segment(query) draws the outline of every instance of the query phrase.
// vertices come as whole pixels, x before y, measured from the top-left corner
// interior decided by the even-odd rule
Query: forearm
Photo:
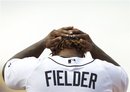
[[[120,65],[107,54],[101,49],[97,46],[94,44],[93,43],[93,47],[91,51],[90,52],[91,54],[94,59],[99,59],[104,60],[115,65],[120,66]]]
[[[45,48],[45,45],[44,40],[45,39],[41,40],[38,42],[37,42],[30,46],[21,51],[12,57],[11,59],[14,58],[18,58],[22,59],[22,58],[34,56],[34,57],[38,58],[41,54]]]
[[[9,60],[14,58],[18,58],[21,59],[26,57],[30,57],[33,56],[37,58],[39,57],[45,48],[45,44],[44,39],[40,41],[35,43],[35,44],[32,45],[21,51],[15,55],[11,58]],[[5,64],[2,71],[3,78],[4,80],[4,69],[6,65],[7,64]],[[7,62],[6,61],[6,63],[7,63]]]

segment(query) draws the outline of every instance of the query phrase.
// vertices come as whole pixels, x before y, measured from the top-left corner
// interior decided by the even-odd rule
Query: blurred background
[[[60,28],[64,26],[73,26],[89,34],[93,41],[108,54],[118,62],[125,70],[130,77],[130,66],[129,64],[130,58],[129,59],[130,54],[130,40],[129,42],[130,36],[130,0],[0,0],[0,92],[22,92],[18,90],[12,90],[7,87],[6,86],[3,81],[1,74],[3,66],[8,59],[18,52],[22,50],[35,42],[40,40],[45,37],[48,33],[54,29]],[[47,50],[40,56],[46,56],[50,54],[49,50]],[[127,91],[130,92],[130,86]]]

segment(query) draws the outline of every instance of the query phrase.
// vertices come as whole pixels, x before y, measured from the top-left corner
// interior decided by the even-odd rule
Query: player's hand
[[[55,29],[52,31],[44,38],[44,41],[47,49],[48,47],[49,49],[53,47],[54,45],[55,47],[55,43],[56,44],[60,41],[62,36],[67,36],[73,34],[73,31],[69,31],[73,29],[73,27],[71,26],[67,27],[63,27],[59,29],[55,30]]]
[[[83,42],[85,46],[86,44],[86,49],[87,51],[91,51],[93,49],[94,45],[93,41],[92,40],[90,37],[87,33],[81,33],[83,34],[79,34],[75,35],[75,36],[80,38],[82,42],[82,44]]]
[[[85,45],[86,45],[86,49],[87,51],[91,51],[95,44],[94,43],[88,34],[83,32],[84,31],[82,31],[78,29],[74,28],[71,30],[68,31],[72,31],[72,34],[68,36],[75,38],[80,38],[80,42]]]
[[[71,26],[67,27],[63,27],[59,29],[55,30],[54,30],[48,34],[48,35],[45,39],[46,44],[46,48],[53,49],[54,45],[55,47],[58,42],[59,44],[59,41],[61,41],[63,36],[66,37],[70,37],[68,36],[73,37],[80,38],[80,40],[85,46],[86,44],[86,50],[89,51],[93,48],[92,47],[93,42],[87,33],[85,33],[78,29]]]

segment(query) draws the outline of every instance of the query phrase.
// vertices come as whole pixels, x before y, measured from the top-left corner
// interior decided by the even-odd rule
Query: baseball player
[[[13,89],[24,89],[28,92],[125,92],[127,91],[128,83],[128,77],[126,73],[120,65],[116,62],[102,50],[94,44],[94,43],[90,38],[88,34],[84,33],[78,29],[71,27],[64,27],[57,30],[53,30],[48,36],[36,43],[30,46],[22,51],[18,53],[10,59],[8,61],[5,65],[4,69],[3,70],[3,74],[4,80],[8,87],[12,88]],[[41,58],[39,58],[40,54],[44,51],[45,48],[49,48],[52,52],[52,56]],[[87,52],[91,52],[92,58],[87,57]]]

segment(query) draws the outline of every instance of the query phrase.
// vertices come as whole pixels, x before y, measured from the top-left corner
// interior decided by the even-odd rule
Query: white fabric
[[[19,59],[13,59],[9,61],[6,65],[5,70],[5,81],[8,86],[14,89],[22,89],[26,88],[27,92],[126,92],[128,85],[128,77],[124,70],[122,68],[106,62],[107,61],[102,61],[97,59],[93,61],[92,59],[84,58],[73,57],[71,58],[64,58],[57,56],[53,56],[49,58],[39,59],[37,59],[33,57],[29,58]]]

